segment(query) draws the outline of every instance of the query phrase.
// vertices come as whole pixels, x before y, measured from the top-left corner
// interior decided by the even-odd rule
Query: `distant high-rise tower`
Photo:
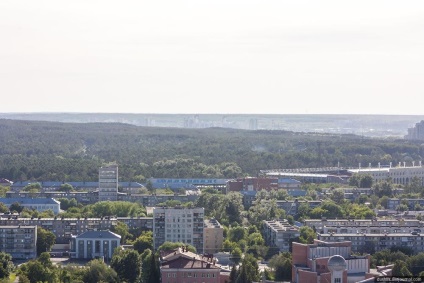
[[[118,189],[118,165],[107,165],[109,166],[99,167],[99,201],[117,201]]]

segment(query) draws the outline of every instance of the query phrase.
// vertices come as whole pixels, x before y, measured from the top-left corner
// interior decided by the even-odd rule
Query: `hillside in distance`
[[[343,134],[352,134],[375,137],[395,137],[400,138],[407,134],[407,128],[411,127],[416,123],[424,119],[424,116],[408,115],[329,115],[287,114],[283,115],[247,114],[201,114],[197,115],[191,114],[135,114],[113,113],[0,113],[0,118],[23,120],[53,121],[57,122],[78,123],[94,123],[99,122],[132,124],[137,126],[158,127],[197,128],[204,128],[217,127],[238,129],[259,130],[277,130],[301,132],[313,132]]]
[[[379,162],[383,164],[422,160],[424,153],[424,145],[400,139],[389,138],[381,139],[362,136],[318,133],[304,133],[276,130],[245,130],[222,128],[188,129],[181,128],[143,127],[120,123],[70,123],[0,119],[0,177],[14,180],[96,181],[98,177],[98,167],[107,162],[117,162],[120,167],[120,177],[122,181],[140,181],[148,177],[191,178],[230,178],[246,175],[257,175],[260,170],[266,169],[335,166],[351,167],[371,163],[375,165]]]

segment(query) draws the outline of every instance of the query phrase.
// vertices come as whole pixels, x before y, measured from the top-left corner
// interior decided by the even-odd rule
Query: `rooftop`
[[[121,239],[121,236],[108,230],[104,231],[88,231],[81,234],[75,237],[79,239],[95,239],[99,238],[110,239]]]
[[[0,198],[0,202],[2,202],[7,205],[10,205],[14,203],[25,204],[29,205],[32,204],[56,204],[60,204],[60,202],[52,198]]]

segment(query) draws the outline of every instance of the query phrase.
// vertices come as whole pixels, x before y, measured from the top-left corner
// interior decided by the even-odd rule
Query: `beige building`
[[[0,251],[7,253],[11,255],[13,259],[31,259],[36,258],[37,254],[36,252],[37,230],[37,226],[0,226]]]
[[[223,242],[223,228],[221,224],[215,219],[208,219],[204,221],[205,225],[204,230],[204,253],[207,253],[212,254],[221,251]]]

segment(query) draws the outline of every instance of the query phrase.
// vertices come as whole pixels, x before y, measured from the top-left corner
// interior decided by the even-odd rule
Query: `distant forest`
[[[309,133],[300,133],[284,131],[254,131],[219,128],[195,129],[142,127],[118,123],[68,123],[29,121],[0,119],[0,176],[14,181],[22,180],[81,181],[96,181],[98,177],[98,167],[109,162],[116,162],[119,166],[120,181],[143,181],[147,177],[192,178],[230,178],[249,175],[254,177],[263,169],[335,166],[339,163],[343,167],[367,166],[371,162],[375,167],[379,161],[384,164],[418,161],[424,157],[424,144],[403,140],[369,138],[352,135],[341,135]]]

